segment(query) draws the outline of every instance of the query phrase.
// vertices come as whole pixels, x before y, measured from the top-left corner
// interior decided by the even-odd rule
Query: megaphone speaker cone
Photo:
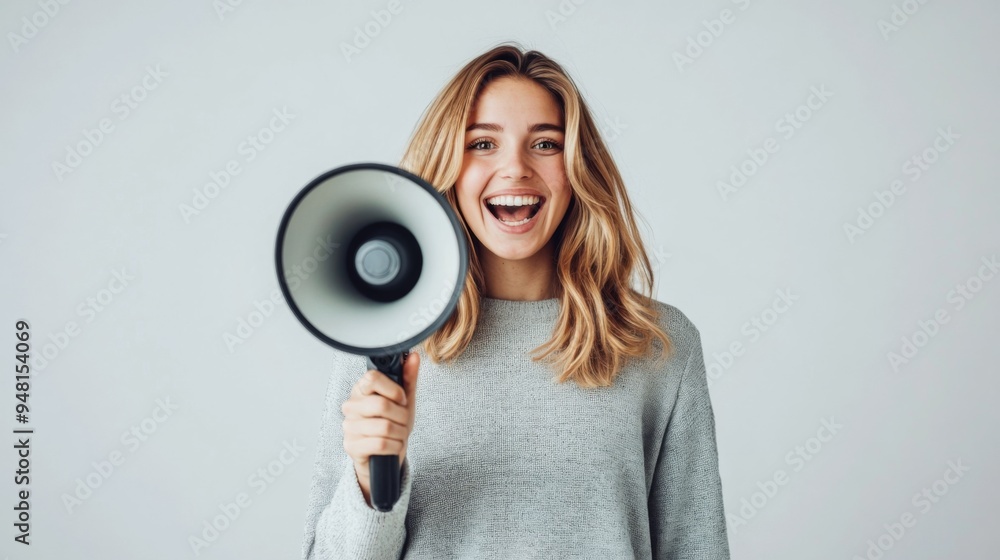
[[[283,215],[279,228],[275,254],[279,285],[293,313],[312,334],[333,347],[359,355],[388,354],[408,350],[439,328],[455,310],[468,270],[468,245],[458,216],[440,193],[422,178],[395,167],[374,163],[359,163],[336,168],[315,178],[295,196]]]

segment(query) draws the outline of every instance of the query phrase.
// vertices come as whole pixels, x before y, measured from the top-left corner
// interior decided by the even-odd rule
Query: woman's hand
[[[405,459],[408,439],[413,427],[415,415],[416,387],[419,365],[419,354],[410,351],[403,368],[403,387],[396,383],[384,374],[376,370],[368,370],[352,389],[350,398],[342,404],[344,448],[353,461],[358,482],[367,503],[371,507],[369,458],[373,455],[398,455],[400,466]]]

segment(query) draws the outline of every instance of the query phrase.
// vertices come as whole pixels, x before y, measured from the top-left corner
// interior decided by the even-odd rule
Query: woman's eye
[[[544,140],[535,145],[544,150],[553,149],[557,149],[561,147],[558,143],[550,140]]]
[[[470,149],[477,150],[488,149],[490,148],[482,148],[479,146],[486,145],[493,145],[493,142],[488,140],[477,140],[470,143],[467,147]]]

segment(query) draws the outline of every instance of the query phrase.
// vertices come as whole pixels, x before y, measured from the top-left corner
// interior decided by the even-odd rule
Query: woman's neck
[[[496,299],[524,301],[535,301],[557,297],[555,286],[555,269],[552,244],[547,244],[543,249],[529,258],[518,260],[506,260],[498,257],[480,245],[477,249],[479,260],[482,266],[485,280],[484,296]]]

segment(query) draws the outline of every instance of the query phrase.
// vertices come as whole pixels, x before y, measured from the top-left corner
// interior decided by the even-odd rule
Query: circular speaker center
[[[394,246],[381,239],[366,241],[358,250],[355,257],[355,266],[360,277],[367,282],[374,285],[383,285],[389,283],[396,276],[400,269],[400,255]]]
[[[398,223],[383,221],[367,224],[353,236],[348,248],[345,265],[350,279],[360,295],[379,302],[388,302],[395,301],[405,296],[413,289],[421,275],[423,264],[422,253],[418,242],[411,231]]]

